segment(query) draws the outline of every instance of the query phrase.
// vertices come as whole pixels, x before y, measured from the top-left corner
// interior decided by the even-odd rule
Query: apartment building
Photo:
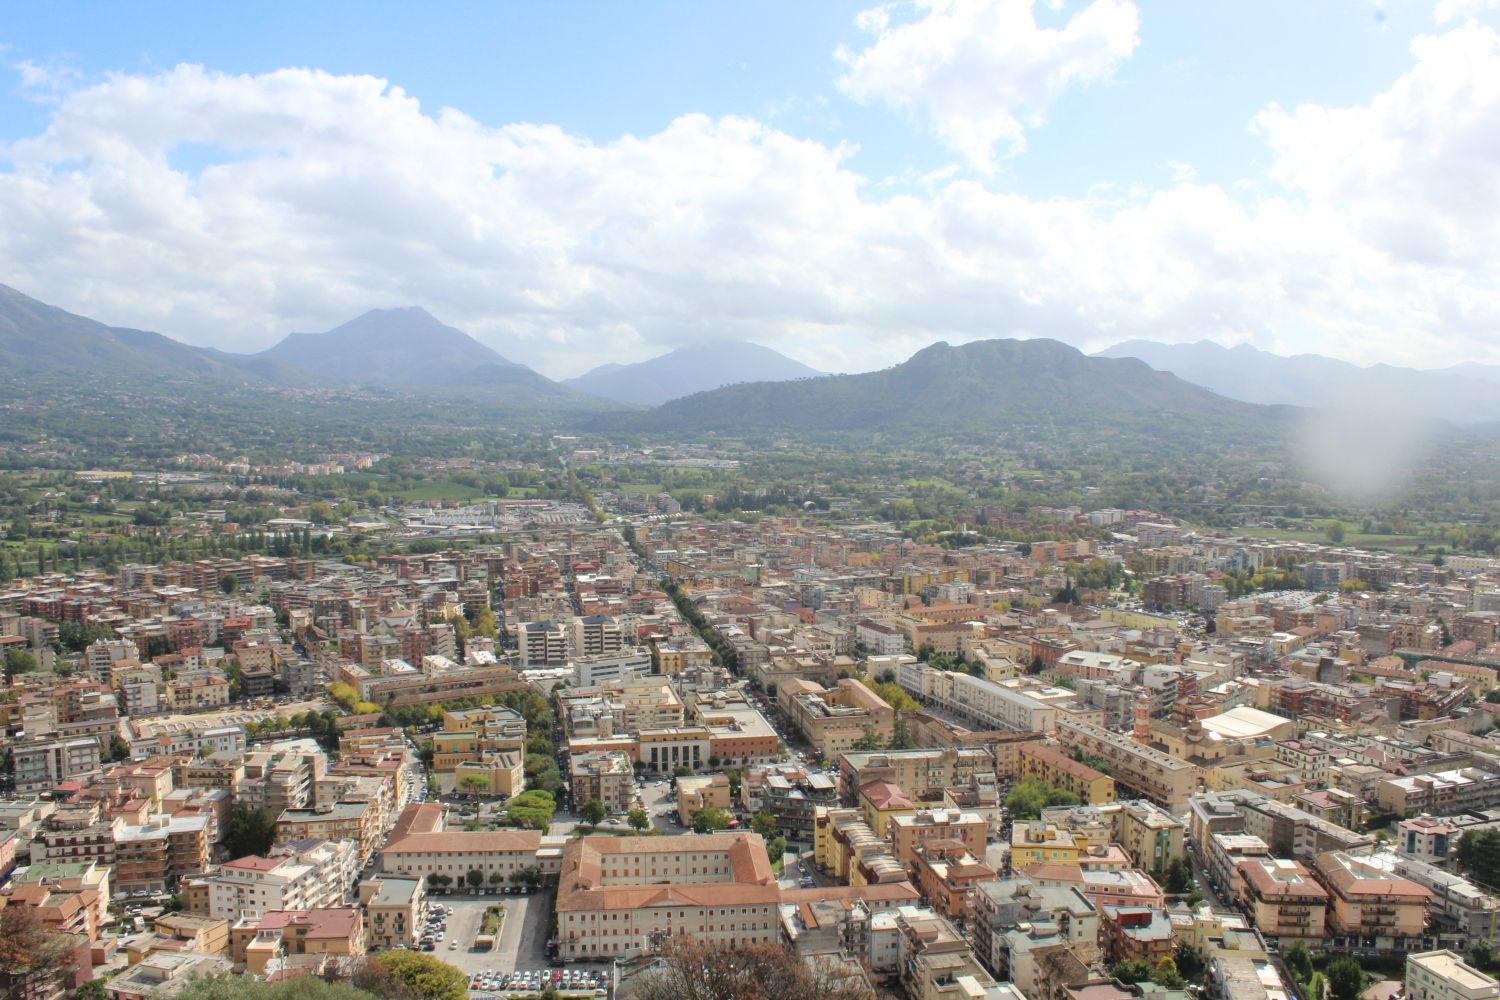
[[[272,910],[302,910],[338,907],[345,903],[352,871],[354,848],[352,842],[327,842],[303,847],[291,853],[262,857],[253,855],[226,862],[213,874],[184,887],[184,898],[202,900],[192,911],[230,921],[232,925],[246,918],[256,918]]]
[[[1117,790],[1129,792],[1171,810],[1181,810],[1198,786],[1197,769],[1192,765],[1132,739],[1129,735],[1110,731],[1101,727],[1062,719],[1057,726],[1057,739],[1066,747],[1079,747],[1083,752],[1102,758],[1112,769]]]
[[[1098,804],[1113,801],[1115,797],[1114,780],[1108,775],[1074,759],[1058,748],[1041,742],[1021,746],[1018,756],[1019,777],[1032,777],[1070,793],[1086,804]]]
[[[383,950],[401,947],[416,948],[427,900],[425,878],[382,875],[359,884],[358,900],[364,911],[366,946],[371,950]]]
[[[290,911],[269,911],[254,922],[246,921],[230,929],[230,958],[237,963],[243,963],[248,976],[266,976],[275,969],[273,964],[279,959],[300,956],[322,956],[333,959],[350,959],[366,954],[367,942],[363,920],[358,909],[339,908]]]
[[[1086,975],[1088,966],[1099,960],[1100,921],[1096,907],[1076,885],[1041,885],[1021,874],[983,882],[974,888],[973,946],[980,959],[999,980],[1013,982],[1025,996],[1034,998],[1055,995],[1048,982],[1064,987],[1072,979],[1066,969],[1081,970]]]
[[[47,791],[64,781],[85,779],[97,776],[100,770],[100,742],[92,737],[14,745],[12,752],[16,792],[29,795]]]
[[[731,787],[728,777],[722,774],[678,778],[676,786],[676,803],[679,822],[686,826],[691,825],[695,813],[706,808],[713,808],[727,812],[732,809]]]
[[[1409,1000],[1496,1000],[1500,995],[1500,981],[1472,967],[1460,955],[1448,950],[1438,950],[1408,955],[1406,965],[1406,994]]]
[[[817,808],[834,806],[838,803],[837,781],[822,772],[810,774],[799,765],[784,765],[768,764],[749,768],[742,775],[740,790],[741,806],[751,815],[764,811],[772,816],[780,833],[790,841],[812,842]]]
[[[888,703],[859,680],[844,677],[830,690],[812,681],[794,679],[781,683],[777,692],[777,703],[796,729],[825,757],[830,759],[843,751],[852,749],[861,739],[872,738],[888,741],[894,731],[895,713]]]
[[[1375,798],[1383,811],[1406,815],[1425,813],[1441,816],[1492,808],[1500,804],[1500,774],[1478,767],[1466,767],[1434,773],[1386,778],[1377,784]]]
[[[510,751],[524,753],[527,739],[527,724],[519,712],[499,706],[444,712],[442,729],[433,735],[433,771],[441,773],[453,772],[461,762],[481,762],[491,753]]]
[[[1185,857],[1184,841],[1185,827],[1182,822],[1163,809],[1145,800],[1131,799],[1095,805],[1050,807],[1042,811],[1041,820],[1071,834],[1077,842],[1089,848],[1116,844],[1123,850],[1133,865],[1159,878],[1173,861]]]
[[[1436,931],[1445,937],[1452,935],[1469,947],[1488,943],[1492,949],[1500,947],[1500,898],[1467,879],[1419,858],[1397,856],[1394,873],[1427,889],[1433,894],[1428,904],[1428,916]]]
[[[569,625],[570,652],[573,657],[590,657],[613,656],[619,654],[623,647],[623,636],[617,621],[606,615],[588,615],[575,618]]]
[[[769,943],[778,940],[780,891],[760,836],[743,833],[649,838],[583,837],[571,839],[564,848],[557,900],[559,956],[565,961],[602,960],[654,951],[670,937],[691,936],[712,942]]]
[[[1329,894],[1328,929],[1335,946],[1406,950],[1419,941],[1425,930],[1427,905],[1432,897],[1431,891],[1408,879],[1395,875],[1368,861],[1339,852],[1327,852],[1314,859],[1312,873]]]
[[[985,729],[1000,729],[1015,732],[1050,732],[1058,726],[1058,705],[1076,703],[1076,695],[1068,689],[1041,684],[1030,678],[1012,678],[1000,681],[992,681],[961,672],[942,671],[923,663],[902,664],[897,676],[899,685],[920,702],[937,706]]]
[[[951,919],[967,921],[972,912],[974,890],[977,885],[995,878],[996,872],[973,854],[961,841],[937,839],[928,841],[921,846],[910,866],[916,886],[924,899],[928,900],[933,909]]]
[[[884,781],[900,787],[908,797],[917,802],[941,802],[946,792],[962,789],[997,789],[996,758],[987,748],[977,746],[883,751],[846,752],[838,758],[840,794],[844,801],[852,803],[857,789],[873,781]]]
[[[1295,860],[1264,858],[1253,858],[1239,862],[1242,897],[1256,927],[1263,936],[1281,939],[1285,943],[1302,939],[1314,948],[1325,937],[1328,894],[1305,867]]]
[[[609,812],[622,812],[629,809],[635,794],[635,776],[632,761],[626,753],[619,751],[597,751],[570,756],[570,773],[572,792],[575,802],[581,804],[597,798]]]
[[[383,829],[379,823],[376,808],[370,801],[340,801],[307,808],[285,810],[278,816],[275,835],[277,843],[308,840],[351,841],[357,845],[360,864],[368,863],[377,849]]]
[[[890,840],[894,856],[902,863],[909,866],[914,863],[918,854],[926,844],[938,841],[955,841],[979,858],[984,856],[988,838],[988,823],[976,813],[942,809],[923,809],[913,813],[892,816],[886,826],[886,832]]]
[[[569,630],[564,624],[550,620],[523,623],[518,630],[517,636],[520,664],[523,669],[566,665],[569,654]]]

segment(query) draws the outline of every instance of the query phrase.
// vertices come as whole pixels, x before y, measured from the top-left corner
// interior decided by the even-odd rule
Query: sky
[[[0,20],[0,282],[77,313],[231,351],[261,351],[292,331],[326,330],[370,308],[416,305],[555,378],[720,337],[754,340],[828,372],[893,365],[932,341],[1047,336],[1093,351],[1130,338],[1251,344],[1267,350],[1428,368],[1500,358],[1500,0],[954,0],[599,3],[30,4]]]

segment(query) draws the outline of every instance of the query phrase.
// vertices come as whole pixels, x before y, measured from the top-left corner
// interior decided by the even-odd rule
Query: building
[[[1062,719],[1057,724],[1057,738],[1065,746],[1082,748],[1083,752],[1101,758],[1112,770],[1117,789],[1129,792],[1171,810],[1181,811],[1198,786],[1198,771],[1193,765],[1136,741],[1126,734],[1116,733],[1099,726]]]
[[[236,964],[243,963],[248,976],[266,976],[277,971],[277,960],[307,955],[343,960],[348,960],[365,954],[367,950],[364,923],[359,910],[350,908],[270,911],[255,921],[244,921],[230,930],[230,957]]]
[[[1020,777],[1033,777],[1070,793],[1086,804],[1099,804],[1113,801],[1115,797],[1114,780],[1108,775],[1074,759],[1056,747],[1041,743],[1023,745],[1019,751],[1018,768]]]
[[[349,840],[357,845],[361,865],[373,857],[383,831],[374,816],[376,811],[369,802],[361,801],[344,802],[340,801],[306,808],[284,810],[278,817],[276,828],[277,843],[307,840]]]
[[[425,879],[409,876],[380,875],[359,884],[358,899],[364,910],[366,942],[369,950],[382,950],[400,947],[413,948],[417,945],[427,900]]]
[[[182,952],[178,953],[158,952],[107,981],[104,987],[108,1000],[155,1000],[170,997],[180,992],[194,979],[228,973],[232,964],[222,956]]]
[[[800,765],[771,765],[750,767],[742,775],[740,790],[741,804],[745,811],[752,815],[762,812],[770,814],[776,823],[778,831],[789,841],[809,843],[813,840],[816,811],[820,807],[826,808],[838,804],[837,781],[823,772],[810,773]]]
[[[454,771],[464,761],[482,762],[489,754],[508,751],[525,753],[528,726],[519,712],[497,706],[487,708],[444,712],[442,729],[433,735],[433,771],[443,773]]]
[[[1422,816],[1402,820],[1399,824],[1399,842],[1404,853],[1423,859],[1441,862],[1447,859],[1457,839],[1458,829],[1451,823],[1428,816]]]
[[[1419,942],[1425,930],[1427,905],[1432,896],[1431,891],[1411,880],[1392,874],[1366,860],[1338,852],[1327,852],[1314,859],[1313,875],[1329,894],[1328,930],[1334,946],[1405,951]]]
[[[824,757],[831,758],[865,739],[889,740],[894,731],[895,713],[888,703],[859,680],[844,677],[830,690],[813,681],[793,679],[780,683],[777,693],[777,703],[793,725]]]
[[[487,832],[445,831],[443,807],[428,802],[406,806],[379,857],[382,872],[427,878],[433,875],[444,876],[456,883],[462,883],[471,871],[477,871],[487,880],[497,874],[506,881],[515,873],[538,865],[538,852],[541,847],[541,832],[525,830],[506,830]]]
[[[580,805],[594,799],[601,801],[608,812],[623,812],[629,809],[635,797],[635,776],[632,763],[628,755],[620,751],[597,751],[570,756],[570,774],[574,801]]]
[[[996,872],[977,858],[963,843],[955,840],[931,840],[922,845],[911,865],[916,887],[934,910],[951,919],[966,921],[971,914],[974,891],[977,885],[995,879]]]
[[[1500,948],[1500,899],[1469,880],[1421,859],[1398,856],[1394,867],[1395,873],[1420,885],[1434,894],[1428,905],[1428,917],[1443,940],[1457,940],[1462,947],[1470,948],[1480,944],[1489,944],[1492,949]]]
[[[1305,940],[1313,947],[1325,937],[1328,894],[1299,862],[1285,859],[1253,858],[1239,862],[1242,896],[1251,918],[1262,935],[1280,939],[1288,943],[1292,940]]]
[[[1492,808],[1500,804],[1500,774],[1476,766],[1437,772],[1436,773],[1386,778],[1378,783],[1375,799],[1383,811],[1408,816],[1424,813],[1440,816]]]
[[[344,905],[355,863],[353,843],[346,841],[287,846],[294,848],[289,853],[263,857],[253,855],[225,862],[213,875],[195,881],[204,903],[189,910],[235,923],[274,910],[297,910],[331,908]],[[184,887],[185,900],[193,898],[190,888]]]
[[[563,961],[598,960],[656,952],[669,937],[688,935],[715,942],[768,943],[778,940],[780,892],[761,838],[751,833],[639,838],[589,836],[570,839],[564,848],[557,900],[559,956]]]
[[[1406,963],[1406,994],[1409,1000],[1494,1000],[1500,996],[1500,981],[1472,967],[1459,954],[1446,950],[1409,954]]]
[[[696,813],[701,809],[714,808],[728,813],[733,807],[729,778],[722,774],[704,776],[678,778],[676,788],[677,811],[680,823],[685,826],[690,826]]]
[[[100,742],[92,737],[14,745],[12,752],[16,792],[25,795],[47,791],[64,781],[83,779],[98,775],[100,768]]]
[[[912,865],[921,849],[930,842],[943,841],[955,841],[977,857],[984,857],[988,836],[988,823],[976,813],[942,809],[922,809],[910,814],[900,814],[891,817],[886,828],[894,856],[903,864]]]

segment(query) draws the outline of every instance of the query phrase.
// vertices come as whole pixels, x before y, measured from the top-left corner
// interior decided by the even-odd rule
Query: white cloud
[[[1434,10],[1434,20],[1441,25],[1500,7],[1500,0],[1438,0]]]
[[[894,25],[892,15],[902,5],[888,4],[863,11],[856,22],[861,29],[878,37],[866,48],[856,52],[841,48],[836,55],[847,68],[837,85],[846,94],[863,103],[879,102],[914,116],[978,170],[992,171],[997,146],[1012,154],[1025,150],[1025,129],[1043,124],[1050,108],[1068,88],[1108,78],[1139,44],[1138,11],[1128,0],[1095,0],[1057,29],[1038,26],[1032,0],[917,0],[921,18]]]
[[[0,280],[77,312],[234,349],[259,349],[290,330],[323,330],[369,307],[416,304],[558,375],[719,335],[759,340],[827,370],[862,370],[895,362],[934,339],[1045,335],[1096,348],[1129,337],[1257,343],[1262,348],[1431,365],[1494,357],[1500,298],[1492,277],[1500,217],[1500,38],[1472,24],[1414,44],[1412,69],[1364,107],[1267,109],[1256,122],[1275,155],[1271,175],[1227,188],[1179,173],[1168,188],[1036,200],[940,172],[896,195],[851,169],[848,148],[808,141],[748,118],[683,115],[656,133],[596,142],[544,125],[485,126],[454,110],[429,111],[386,81],[301,70],[229,76],[186,65],[157,75],[117,75],[61,96],[44,131],[0,150]]]

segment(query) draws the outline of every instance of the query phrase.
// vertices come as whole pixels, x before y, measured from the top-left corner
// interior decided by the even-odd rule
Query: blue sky
[[[1477,169],[1464,136],[1486,134],[1497,106],[1429,108],[1412,93],[1439,90],[1458,105],[1499,65],[1489,2],[1218,2],[947,0],[887,5],[807,1],[748,4],[255,4],[45,4],[0,25],[0,230],[0,263],[22,291],[107,321],[147,326],[189,341],[252,351],[292,329],[326,328],[365,306],[418,303],[549,374],[570,374],[603,360],[635,360],[693,338],[742,335],[829,369],[887,364],[932,339],[1049,335],[1091,348],[1130,336],[1251,342],[1275,351],[1320,350],[1366,363],[1489,360],[1499,308],[1487,278],[1493,219],[1413,193],[1436,179]],[[1031,21],[1020,34],[1005,26],[946,61],[921,41],[966,42],[995,7]],[[391,93],[338,93],[344,81],[368,74],[421,103],[417,111]],[[1412,115],[1426,133],[1399,150],[1382,145]],[[330,174],[373,207],[369,222],[340,200]],[[1117,261],[1137,252],[1161,263],[1126,274]],[[518,124],[558,127],[562,140],[515,132]],[[1449,42],[1424,60],[1412,47],[1420,37]],[[322,71],[298,81],[275,76],[289,67]],[[466,117],[456,130],[439,119],[445,107]],[[1349,166],[1379,147],[1368,171]],[[989,115],[1011,103],[1015,124]],[[1423,82],[1422,73],[1475,78]]]

